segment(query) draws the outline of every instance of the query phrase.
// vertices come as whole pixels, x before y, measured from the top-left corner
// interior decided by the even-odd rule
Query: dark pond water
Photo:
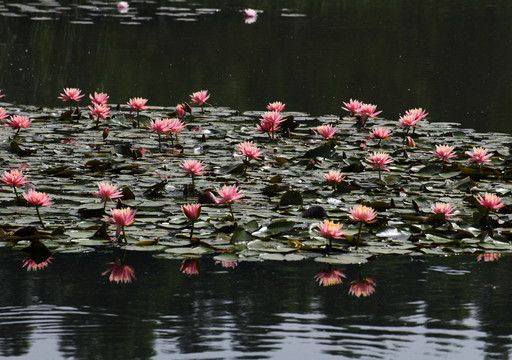
[[[263,109],[269,101],[280,100],[287,103],[290,110],[304,111],[314,115],[341,114],[342,101],[354,98],[378,105],[386,118],[395,119],[407,109],[417,107],[428,108],[431,121],[455,121],[478,130],[512,132],[512,123],[509,118],[509,102],[512,97],[511,4],[506,1],[459,0],[455,1],[346,1],[342,0],[226,1],[155,1],[133,2],[127,15],[118,14],[114,2],[92,1],[34,1],[27,5],[4,1],[0,4],[0,52],[0,87],[8,96],[6,100],[20,104],[54,106],[59,103],[57,95],[63,87],[79,87],[88,93],[97,89],[110,93],[112,102],[125,103],[130,97],[141,96],[150,99],[149,104],[169,106],[187,99],[189,94],[200,89],[209,89],[212,94],[211,103],[245,111]],[[252,25],[245,24],[240,10],[250,7],[264,11]]]
[[[125,261],[135,269],[137,280],[131,284],[114,285],[102,273],[117,254],[109,251],[91,254],[57,254],[48,269],[29,273],[21,266],[23,255],[2,247],[0,254],[2,265],[0,269],[0,356],[15,359],[38,359],[43,351],[46,358],[92,359],[97,358],[147,359],[309,359],[330,358],[397,359],[469,358],[506,359],[510,357],[512,338],[511,286],[508,275],[512,269],[510,256],[491,262],[478,262],[474,256],[429,257],[417,258],[386,256],[361,266],[347,264],[344,271],[347,277],[342,285],[321,288],[314,280],[314,275],[325,270],[325,265],[312,262],[244,262],[233,268],[223,268],[208,257],[199,258],[200,274],[188,276],[180,273],[181,260],[161,260],[146,253],[128,252]],[[376,290],[371,296],[357,298],[348,294],[349,282],[361,276],[373,278]]]

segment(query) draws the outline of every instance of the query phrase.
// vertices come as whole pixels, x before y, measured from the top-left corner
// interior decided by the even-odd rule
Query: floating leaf
[[[291,190],[283,194],[280,201],[280,206],[297,205],[301,206],[303,204],[303,200],[302,195],[299,191]]]

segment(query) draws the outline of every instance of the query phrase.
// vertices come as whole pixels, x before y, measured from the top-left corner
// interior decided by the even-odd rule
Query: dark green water
[[[22,254],[3,247],[0,251],[0,357],[37,359],[43,350],[46,358],[98,359],[112,358],[135,359],[293,359],[301,358],[422,359],[442,358],[457,359],[508,359],[511,353],[512,315],[510,304],[512,289],[508,275],[512,269],[510,256],[494,262],[477,262],[476,256],[426,257],[413,259],[408,257],[382,257],[359,268],[355,265],[345,266],[346,279],[342,285],[319,287],[312,277],[326,266],[313,262],[272,262],[240,263],[235,269],[224,269],[210,258],[199,258],[200,274],[191,276],[180,273],[181,260],[159,260],[146,253],[128,252],[125,262],[134,267],[138,279],[131,284],[115,285],[101,274],[115,257],[115,252],[84,254],[57,254],[48,269],[29,273],[21,266]],[[360,270],[362,277],[373,277],[377,291],[370,296],[358,298],[348,295],[349,282],[358,278]]]
[[[423,107],[429,111],[431,121],[454,121],[482,131],[512,132],[508,104],[512,97],[511,4],[506,1],[461,0],[457,1],[387,1],[303,0],[243,2],[201,0],[197,2],[133,2],[127,18],[118,16],[114,2],[86,1],[37,2],[31,3],[38,12],[26,10],[10,2],[0,2],[0,63],[0,87],[8,96],[5,101],[42,106],[59,105],[57,97],[63,87],[80,87],[87,93],[99,90],[109,92],[113,103],[124,103],[132,96],[148,97],[150,105],[170,106],[186,100],[193,91],[209,89],[212,94],[211,103],[244,111],[263,109],[269,101],[282,100],[291,111],[304,111],[315,115],[342,114],[342,102],[354,98],[378,105],[384,117],[395,119],[408,108]],[[245,6],[264,10],[254,25],[246,25],[240,12]],[[210,14],[204,14],[203,8],[217,9]],[[183,8],[191,10],[180,18]],[[297,13],[304,16],[282,16]],[[196,21],[177,21],[177,18]]]

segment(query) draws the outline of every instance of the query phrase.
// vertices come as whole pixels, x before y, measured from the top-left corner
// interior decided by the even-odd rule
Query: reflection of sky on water
[[[508,303],[511,289],[500,275],[512,267],[508,256],[492,263],[476,262],[476,256],[453,256],[445,258],[424,258],[420,262],[397,256],[382,257],[361,266],[345,265],[347,278],[337,286],[321,287],[312,277],[325,267],[311,261],[290,262],[239,263],[236,268],[223,269],[210,258],[200,258],[201,273],[190,277],[180,272],[181,260],[157,259],[146,253],[128,252],[129,259],[139,277],[131,284],[112,284],[101,274],[112,253],[76,254],[58,254],[51,266],[39,272],[27,272],[19,267],[22,254],[4,248],[0,250],[1,269],[0,352],[3,356],[34,358],[44,349],[46,356],[81,358],[92,356],[104,357],[114,353],[125,358],[165,359],[169,357],[183,359],[203,359],[251,357],[279,359],[349,357],[396,359],[447,357],[451,359],[474,358],[501,358],[510,353],[511,328],[509,320],[512,316]],[[375,279],[379,289],[370,296],[357,298],[348,294],[350,281],[359,277],[361,273]]]

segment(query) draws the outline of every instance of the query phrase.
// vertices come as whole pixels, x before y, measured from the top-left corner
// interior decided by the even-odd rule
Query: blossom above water
[[[181,206],[181,209],[183,213],[187,218],[189,220],[193,221],[199,218],[199,217],[201,213],[201,204],[197,203],[195,204],[189,204]]]
[[[5,108],[0,107],[0,120],[7,118],[9,116],[7,110],[3,109]]]
[[[185,176],[192,175],[202,175],[206,173],[204,170],[206,166],[201,161],[193,160],[184,160],[183,163],[179,165],[183,170],[185,174]]]
[[[135,222],[135,217],[137,210],[133,210],[130,208],[125,208],[121,209],[110,209],[112,217],[110,217],[103,215],[104,219],[108,221],[111,224],[117,227],[116,230],[116,237],[119,238],[122,230],[123,232],[124,238],[127,243],[126,235],[125,237],[124,232],[124,227],[131,225]]]
[[[99,93],[95,92],[94,95],[90,94],[89,93],[89,98],[93,104],[97,104],[106,105],[108,101],[109,97],[106,93]]]
[[[191,100],[194,105],[198,105],[201,106],[205,104],[206,104],[206,100],[207,100],[210,98],[210,94],[208,94],[208,90],[199,90],[201,91],[194,92],[194,93],[190,95]]]
[[[431,205],[431,209],[434,214],[440,214],[440,213],[444,214],[446,218],[451,218],[455,215],[454,210],[455,212],[455,206],[451,204],[442,202],[437,202]]]
[[[476,198],[476,199],[480,205],[486,208],[494,210],[497,210],[501,208],[505,205],[501,198],[494,194],[486,192],[483,198],[479,193]]]
[[[12,115],[8,121],[7,119],[6,125],[16,130],[23,128],[29,128],[31,124],[32,120],[31,120],[26,116]]]
[[[123,14],[128,12],[129,10],[129,3],[125,1],[121,1],[117,3],[117,8],[119,13]]]
[[[412,115],[404,115],[399,118],[399,122],[398,125],[399,127],[403,127],[405,131],[409,130],[409,128],[413,127],[413,128],[417,127],[419,122],[422,119],[417,118],[415,115],[411,114]]]
[[[415,142],[412,138],[411,136],[406,136],[405,139],[405,144],[410,147],[416,147],[416,143]]]
[[[66,102],[70,101],[74,101],[78,102],[82,100],[81,99],[85,95],[81,94],[81,90],[77,88],[64,88],[64,93],[61,93],[59,97],[58,98]]]
[[[346,231],[342,230],[343,224],[335,223],[332,221],[325,219],[324,221],[317,224],[316,225],[319,229],[315,230],[317,233],[327,239],[340,239],[344,237],[342,236],[345,232]]]
[[[49,206],[55,203],[51,201],[52,197],[46,193],[42,192],[39,192],[35,190],[31,189],[27,193],[23,193],[23,196],[27,202],[37,207],[42,206]]]
[[[19,169],[12,169],[9,171],[4,171],[4,175],[0,178],[1,182],[2,180],[5,184],[10,185],[16,187],[20,187],[24,184],[27,183],[27,176],[23,174],[23,171]]]
[[[344,269],[333,269],[335,270],[330,270],[322,272],[319,273],[314,276],[315,280],[319,283],[319,286],[330,286],[337,285],[342,283],[342,278],[346,278],[346,275],[341,271]]]
[[[389,154],[381,152],[374,152],[371,154],[365,159],[372,168],[372,170],[379,170],[381,169],[386,171],[390,171],[387,165],[393,162],[393,161],[389,156]]]
[[[110,273],[109,278],[109,282],[123,283],[125,284],[130,283],[134,280],[136,280],[135,273],[133,267],[124,264],[118,259],[115,260],[117,261],[108,263],[109,264],[113,265],[103,272],[102,275],[106,275]]]
[[[220,197],[221,198],[216,201],[220,204],[225,203],[229,203],[236,202],[241,203],[244,201],[238,200],[246,196],[246,194],[239,190],[239,189],[237,185],[233,185],[229,186],[225,185],[221,188],[216,188],[216,190]]]
[[[281,112],[284,110],[285,106],[286,105],[281,102],[278,101],[270,103],[267,105],[267,109],[270,111],[274,111]]]
[[[146,106],[148,99],[143,98],[139,97],[133,97],[135,98],[130,98],[128,102],[127,101],[127,105],[131,110],[129,111],[135,111],[133,110],[139,111],[146,110],[150,108],[149,106]]]
[[[372,223],[376,221],[375,218],[377,216],[377,212],[371,207],[370,207],[363,205],[357,205],[349,209],[351,215],[349,215],[349,219],[354,222],[357,222]]]
[[[381,111],[377,111],[377,105],[371,104],[367,104],[363,103],[360,107],[358,112],[361,116],[365,116],[374,118],[381,113],[383,112]]]
[[[97,185],[99,189],[98,191],[92,193],[92,194],[101,198],[101,202],[106,202],[109,198],[111,201],[116,198],[120,198],[123,196],[122,192],[118,191],[118,187],[109,183],[103,182],[98,182]]]
[[[258,131],[264,132],[270,134],[275,138],[275,132],[280,131],[280,124],[284,121],[283,117],[279,111],[269,111],[264,113],[262,118],[260,120],[260,124],[256,127]]]
[[[176,116],[179,118],[181,118],[185,116],[187,111],[186,112],[185,108],[183,104],[180,104],[176,105]]]
[[[156,132],[158,135],[167,134],[170,130],[171,125],[168,118],[157,118],[154,120],[150,120],[150,124],[148,127],[151,131]]]
[[[365,279],[361,279],[352,281],[349,290],[348,294],[354,296],[358,297],[362,296],[365,297],[369,296],[375,292],[375,283],[372,278],[367,278]]]
[[[109,107],[107,105],[99,103],[93,103],[93,105],[89,105],[88,107],[90,111],[89,114],[92,116],[96,116],[98,121],[103,121],[107,118],[109,117],[111,112]]]
[[[392,133],[389,129],[381,127],[379,127],[372,129],[370,132],[370,138],[373,139],[380,139],[378,140],[388,139],[392,134]]]
[[[478,165],[487,164],[487,165],[491,165],[492,164],[490,160],[489,159],[495,154],[491,153],[488,153],[488,151],[486,148],[478,147],[473,147],[472,153],[471,151],[467,151],[466,154],[471,158],[467,160],[469,164],[470,163],[474,162]]]
[[[341,182],[346,176],[342,173],[340,171],[334,170],[330,170],[328,173],[323,175],[324,178],[330,185],[334,185]]]
[[[447,162],[450,162],[450,159],[456,157],[456,154],[453,146],[445,145],[436,145],[436,150],[430,152],[433,154],[440,160]]]
[[[424,109],[420,108],[412,108],[414,109],[410,109],[405,112],[406,115],[410,115],[414,117],[416,119],[418,119],[418,121],[423,119],[427,117],[428,115]]]
[[[237,147],[237,151],[249,161],[254,160],[261,160],[262,153],[261,150],[250,141],[251,142],[243,142],[238,144]]]
[[[334,125],[334,127],[330,124],[326,124],[328,125],[321,125],[316,128],[316,132],[320,135],[326,140],[332,138],[336,134],[338,129]]]
[[[346,106],[341,108],[349,112],[351,116],[353,116],[357,114],[359,114],[361,108],[363,104],[361,101],[357,100],[350,99],[349,103],[345,102],[342,103]]]

